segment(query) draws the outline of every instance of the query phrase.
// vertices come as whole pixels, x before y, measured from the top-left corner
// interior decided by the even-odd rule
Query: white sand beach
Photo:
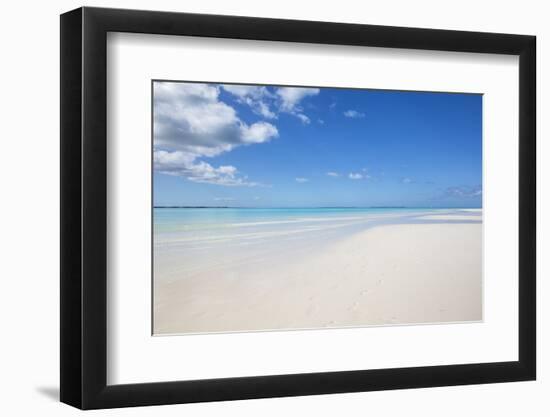
[[[232,253],[211,252],[207,255],[218,261],[209,263],[209,267],[179,268],[177,253],[155,249],[154,311],[154,333],[158,335],[215,332],[249,331],[403,324],[482,321],[482,236],[481,209],[448,213],[419,215],[413,221],[394,224],[381,224],[335,239],[334,243],[303,245],[299,248],[272,250],[272,256],[259,256],[252,251],[249,258],[233,259]]]

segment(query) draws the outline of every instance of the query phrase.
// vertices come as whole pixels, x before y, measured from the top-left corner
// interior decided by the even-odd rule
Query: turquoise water
[[[364,208],[198,208],[154,208],[154,243],[156,249],[171,248],[172,252],[176,250],[187,251],[191,250],[214,249],[261,246],[265,249],[280,246],[310,246],[344,237],[377,225],[422,222],[422,216],[435,213],[456,213],[457,209]]]
[[[256,226],[282,225],[292,223],[302,223],[326,221],[341,221],[374,219],[384,215],[407,215],[423,213],[435,210],[412,208],[154,208],[154,227],[155,233],[179,232]]]
[[[282,263],[297,262],[304,257],[316,254],[320,249],[373,227],[389,224],[433,223],[453,222],[449,220],[436,220],[424,217],[431,214],[459,214],[463,217],[470,212],[457,209],[351,208],[295,208],[291,209],[205,208],[155,208],[153,213],[154,227],[154,268],[155,280],[166,281],[181,279],[214,270],[230,273],[245,265],[249,267],[270,268]]]

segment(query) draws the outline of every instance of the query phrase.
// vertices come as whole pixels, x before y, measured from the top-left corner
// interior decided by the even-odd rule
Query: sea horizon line
[[[152,208],[165,209],[482,209],[482,207],[444,207],[422,206],[281,206],[277,207],[265,206],[197,206],[175,205],[162,205],[156,206],[156,205]]]

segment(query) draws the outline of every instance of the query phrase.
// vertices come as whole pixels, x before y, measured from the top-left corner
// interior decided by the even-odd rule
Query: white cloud
[[[254,108],[256,112],[262,116],[266,118],[273,119],[277,118],[277,117],[276,113],[272,112],[270,109],[269,105],[264,102],[260,101],[259,101],[252,104],[253,110]]]
[[[303,113],[300,103],[305,97],[319,95],[319,88],[282,87],[271,90],[263,86],[233,85],[218,85],[195,83],[163,82],[154,82],[154,169],[165,174],[180,176],[192,181],[232,186],[249,186],[258,185],[239,173],[237,168],[229,165],[216,167],[204,160],[230,151],[237,147],[265,143],[277,137],[279,133],[276,126],[266,121],[261,120],[253,123],[247,123],[240,119],[235,108],[220,99],[220,94],[222,90],[232,95],[236,101],[250,107],[254,113],[266,119],[275,119],[280,111],[294,115],[304,124],[311,124],[310,118]]]
[[[328,176],[335,177],[339,177],[340,175],[338,173],[334,172],[327,172],[326,176],[327,175]]]
[[[359,173],[350,173],[349,175],[349,179],[355,180],[362,179],[363,177],[363,175]]]
[[[448,187],[444,192],[444,197],[467,198],[473,198],[478,197],[482,195],[482,189],[480,185],[472,187],[464,186],[460,186]]]
[[[326,124],[325,123],[323,119],[318,119],[318,123],[322,125]]]
[[[365,114],[357,111],[355,110],[348,110],[343,113],[345,117],[352,118],[364,118],[365,116]]]
[[[278,110],[295,116],[304,124],[310,124],[310,118],[303,113],[303,109],[300,105],[300,103],[305,97],[312,96],[319,94],[320,90],[317,88],[289,87],[278,87],[275,92],[278,98]]]
[[[257,114],[269,119],[273,119],[277,118],[276,113],[272,111],[267,100],[275,97],[266,87],[262,86],[232,85],[221,85],[224,90],[237,97],[238,101],[247,105]]]
[[[295,116],[299,118],[302,122],[304,124],[310,124],[310,119],[305,115],[301,113],[296,113]]]
[[[236,199],[232,197],[216,197],[215,196],[214,201],[227,202],[231,202],[236,201]]]
[[[296,182],[301,183],[305,183],[309,182],[309,179],[301,177],[297,177],[296,179],[295,177]]]
[[[243,125],[241,127],[241,132],[242,138],[245,143],[260,143],[264,142],[270,138],[278,136],[277,128],[271,124],[266,122],[258,122],[249,126]]]
[[[238,85],[222,85],[221,87],[228,92],[236,96],[241,98],[250,97],[257,99],[261,98],[269,94],[269,93],[266,87],[262,86]]]
[[[320,90],[317,88],[288,87],[281,87],[276,89],[276,93],[279,97],[281,102],[280,105],[280,111],[291,112],[296,111],[300,112],[302,110],[298,106],[301,100],[308,96],[311,96],[319,94]]]
[[[253,130],[260,130],[264,132],[264,136],[254,136],[253,143],[267,142],[278,134],[276,127],[265,122],[259,122],[249,125],[240,120],[234,108],[219,100],[218,87],[201,84],[160,82],[155,84],[154,109],[154,147],[181,150],[200,156],[214,156],[230,150],[234,147],[250,143],[248,131]],[[268,124],[271,129],[266,129]]]
[[[154,156],[155,170],[166,174],[181,176],[196,182],[205,182],[226,185],[258,185],[238,175],[237,168],[230,166],[214,167],[200,158],[213,157],[232,150],[236,147],[267,142],[278,136],[277,128],[272,124],[262,121],[248,125],[239,118],[234,108],[219,100],[219,87],[206,84],[163,82],[156,82],[154,86]]]
[[[363,178],[368,179],[372,178],[373,177],[366,172],[368,172],[367,168],[362,168],[361,170],[363,173]]]
[[[261,184],[248,181],[246,177],[240,177],[236,167],[229,165],[220,166],[216,168],[204,161],[196,161],[193,156],[182,151],[176,151],[172,152],[161,150],[154,150],[153,159],[154,167],[155,171],[168,175],[179,176],[194,182],[215,184],[229,186],[256,186]]]
[[[412,183],[412,179],[411,179],[407,177],[405,179],[404,177],[402,181],[404,184],[408,184]]]
[[[363,173],[363,178],[367,180],[370,178],[372,178],[372,176],[368,174],[368,172],[367,168],[361,168],[361,170]]]
[[[254,113],[268,119],[274,119],[278,117],[278,112],[283,112],[291,114],[299,118],[305,125],[310,123],[309,117],[303,114],[303,110],[299,105],[302,100],[306,97],[319,94],[319,89],[315,88],[285,87],[276,88],[274,93],[264,86],[232,85],[221,85],[223,89],[237,98],[238,102],[248,105]]]

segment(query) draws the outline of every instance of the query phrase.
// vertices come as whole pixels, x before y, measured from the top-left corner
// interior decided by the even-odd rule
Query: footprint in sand
[[[382,286],[383,281],[384,280],[380,279],[376,282],[376,285],[380,286],[381,284]]]
[[[363,290],[360,292],[360,296],[361,295],[363,296],[368,294],[369,292],[369,290]]]

